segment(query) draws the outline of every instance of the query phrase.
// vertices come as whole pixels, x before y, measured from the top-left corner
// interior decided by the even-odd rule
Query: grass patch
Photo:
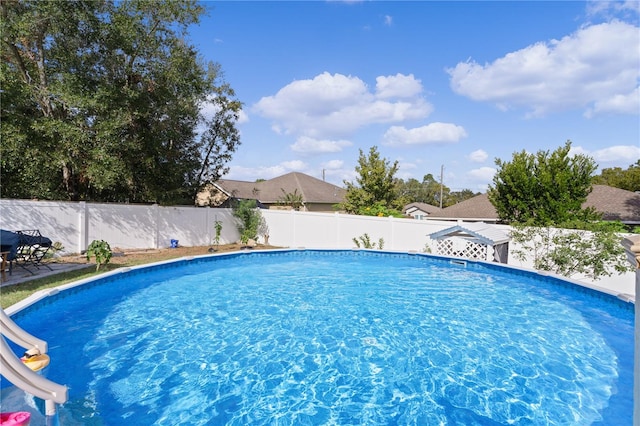
[[[60,273],[14,285],[6,286],[0,290],[0,306],[4,309],[28,297],[32,294],[38,291],[63,285],[68,283],[103,274],[103,273],[122,267],[119,265],[107,265],[97,272],[94,265],[86,265],[88,267],[67,272]]]

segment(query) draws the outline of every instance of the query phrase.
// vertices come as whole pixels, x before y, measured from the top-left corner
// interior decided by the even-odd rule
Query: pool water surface
[[[612,297],[552,278],[480,263],[452,264],[447,260],[428,256],[360,251],[284,251],[206,257],[131,271],[68,290],[19,312],[12,318],[27,331],[49,342],[51,363],[47,378],[69,386],[69,401],[59,409],[60,425],[245,425],[631,425],[633,374],[633,306]]]

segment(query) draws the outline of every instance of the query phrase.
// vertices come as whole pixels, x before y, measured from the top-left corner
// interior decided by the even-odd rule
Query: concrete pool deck
[[[19,284],[50,276],[62,273],[81,269],[93,266],[86,263],[69,263],[63,262],[61,263],[46,263],[51,269],[41,265],[38,269],[32,266],[26,269],[14,265],[11,272],[7,271],[3,274],[0,288]]]

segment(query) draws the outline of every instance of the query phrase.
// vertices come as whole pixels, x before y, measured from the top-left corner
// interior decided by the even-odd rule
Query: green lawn
[[[123,266],[119,265],[103,265],[100,270],[96,271],[95,265],[88,265],[84,268],[49,276],[13,285],[2,287],[0,290],[0,306],[4,309],[28,297],[32,294],[40,290],[56,287],[64,284],[98,275]]]

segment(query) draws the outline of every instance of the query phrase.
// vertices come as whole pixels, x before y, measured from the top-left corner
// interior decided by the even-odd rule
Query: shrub
[[[94,240],[88,247],[86,253],[87,260],[90,261],[91,257],[95,257],[96,263],[96,271],[99,270],[100,265],[109,263],[112,256],[112,252],[110,246],[106,241],[102,240]]]
[[[355,236],[352,240],[358,248],[372,249],[376,249],[376,243],[371,241],[370,236],[366,233],[361,236],[356,238]],[[378,241],[378,249],[382,250],[384,245],[384,241],[381,237]]]
[[[259,208],[257,208],[256,200],[241,200],[233,207],[233,215],[236,219],[236,224],[242,244],[246,244],[249,239],[256,239],[260,230],[266,227],[266,225]]]

